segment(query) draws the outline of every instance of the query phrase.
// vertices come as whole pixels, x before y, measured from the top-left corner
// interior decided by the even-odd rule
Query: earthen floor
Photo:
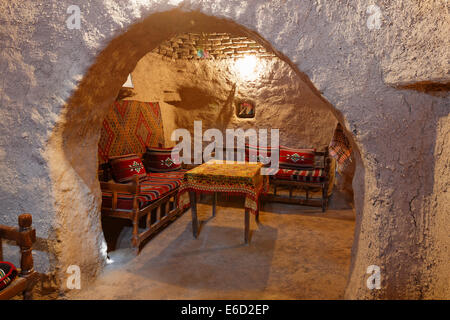
[[[251,219],[251,245],[244,245],[244,211],[240,203],[219,201],[217,217],[211,218],[211,207],[206,200],[198,205],[201,227],[198,239],[192,237],[191,215],[189,210],[163,230],[144,246],[137,257],[129,244],[131,229],[127,226],[121,231],[115,251],[110,252],[109,256],[112,261],[95,281],[80,290],[74,290],[66,296],[70,299],[342,299],[349,273],[351,248],[354,234],[354,211],[340,201],[332,200],[329,210],[323,214],[319,208],[271,203],[265,205],[260,215],[260,225]]]

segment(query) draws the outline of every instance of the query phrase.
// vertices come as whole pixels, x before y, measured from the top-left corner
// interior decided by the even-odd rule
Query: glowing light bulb
[[[237,59],[234,63],[234,69],[238,77],[246,81],[253,81],[257,79],[259,75],[260,72],[258,64],[258,60],[255,56],[249,55],[242,58]]]
[[[168,3],[169,4],[176,6],[180,4],[183,0],[169,0]]]

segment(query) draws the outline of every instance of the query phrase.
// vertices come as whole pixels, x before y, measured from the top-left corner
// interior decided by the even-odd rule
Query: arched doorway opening
[[[74,256],[67,256],[62,258],[63,263],[69,263],[72,258],[76,258],[91,269],[91,273],[95,274],[101,269],[99,261],[105,261],[105,248],[100,221],[100,207],[101,197],[97,175],[97,147],[100,135],[101,124],[111,105],[127,77],[147,53],[158,47],[161,43],[180,34],[191,33],[200,33],[211,30],[217,33],[224,33],[254,39],[267,51],[273,53],[287,66],[310,92],[338,121],[344,123],[342,117],[321,95],[314,87],[309,79],[296,68],[294,64],[271,47],[269,43],[253,32],[231,21],[211,17],[195,12],[183,12],[175,10],[156,14],[133,26],[125,33],[111,41],[98,57],[75,91],[64,111],[64,120],[59,124],[52,137],[51,148],[58,156],[50,160],[55,184],[55,192],[59,208],[59,222],[62,227],[61,241],[67,246],[73,248]],[[86,236],[85,242],[80,243],[76,235],[82,231]],[[351,141],[355,151],[356,160],[358,153],[355,143]],[[357,192],[363,193],[363,189],[359,189]],[[188,97],[190,91],[185,91]],[[363,170],[360,165],[359,172]]]

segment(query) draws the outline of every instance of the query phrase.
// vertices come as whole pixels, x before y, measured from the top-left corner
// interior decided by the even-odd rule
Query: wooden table
[[[259,219],[259,197],[261,193],[267,191],[268,185],[268,181],[267,176],[260,175],[262,163],[246,162],[223,162],[212,160],[186,172],[179,192],[188,191],[190,199],[192,218],[193,234],[196,239],[199,231],[197,212],[197,194],[206,193],[213,194],[212,213],[214,217],[216,213],[217,195],[219,192],[228,194],[245,196],[245,229],[244,238],[246,245],[249,241],[250,219],[250,212],[254,213],[257,223]]]

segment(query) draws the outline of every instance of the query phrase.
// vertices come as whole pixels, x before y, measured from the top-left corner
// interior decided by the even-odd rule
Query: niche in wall
[[[256,107],[254,102],[249,100],[241,100],[236,102],[236,107],[237,117],[240,118],[255,118],[256,111],[255,109]]]

